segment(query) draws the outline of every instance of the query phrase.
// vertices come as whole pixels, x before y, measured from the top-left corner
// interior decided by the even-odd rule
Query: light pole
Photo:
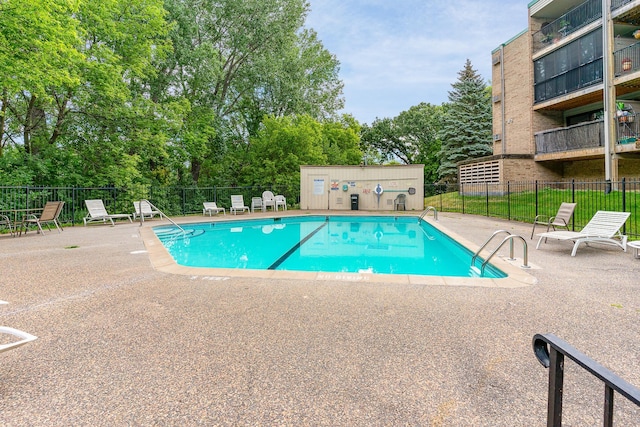
[[[609,193],[612,189],[612,182],[617,181],[617,167],[614,167],[615,145],[617,120],[616,113],[616,92],[613,83],[614,72],[612,59],[613,49],[613,27],[611,17],[611,0],[602,0],[602,22],[603,44],[603,83],[604,125],[604,148],[605,174],[606,186],[605,193]]]

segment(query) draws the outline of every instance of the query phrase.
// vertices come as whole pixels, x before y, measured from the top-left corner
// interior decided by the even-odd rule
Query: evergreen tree
[[[490,98],[485,82],[472,67],[471,62],[467,59],[465,66],[458,74],[458,80],[452,84],[453,90],[449,92],[449,102],[446,106],[440,133],[441,147],[438,174],[440,181],[457,182],[457,163],[464,160],[486,156],[492,154],[492,115]]]

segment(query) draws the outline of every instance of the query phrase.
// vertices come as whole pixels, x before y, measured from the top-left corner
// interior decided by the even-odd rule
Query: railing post
[[[614,398],[614,389],[607,384],[605,384],[605,391],[604,408],[603,427],[613,427],[613,420]]]
[[[556,350],[553,346],[549,346],[550,348],[549,358],[550,364],[549,368],[548,407],[547,427],[562,427],[562,409],[563,387],[564,361],[564,355]]]

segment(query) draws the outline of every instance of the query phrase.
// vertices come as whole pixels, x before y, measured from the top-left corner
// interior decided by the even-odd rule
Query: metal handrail
[[[502,233],[508,233],[506,234],[511,235],[510,231],[504,230],[496,230],[481,246],[475,253],[472,257],[471,260],[471,264],[473,267],[476,258],[477,258],[482,250],[492,241],[495,236]],[[511,258],[513,258],[513,251],[511,251],[510,254]]]
[[[144,202],[148,203],[151,207],[159,212],[170,222],[184,233],[186,233],[186,231],[174,221],[158,208],[149,201],[145,199],[144,199],[140,201],[140,208],[141,212],[140,219],[140,226],[142,226],[144,221],[144,214],[142,214],[142,202]]]
[[[433,211],[434,216],[434,220],[438,221],[438,213],[436,208],[432,206],[428,206],[421,214],[418,222],[424,218],[428,213],[429,211]]]
[[[536,334],[533,338],[533,350],[537,359],[545,368],[549,368],[548,405],[547,427],[560,427],[562,423],[562,405],[564,370],[564,356],[567,356],[588,372],[605,383],[604,412],[603,426],[608,427],[613,427],[614,390],[636,405],[640,407],[640,390],[581,352],[563,340],[552,334]]]
[[[531,268],[528,264],[528,249],[526,241],[522,236],[512,234],[506,230],[496,230],[490,237],[476,252],[472,257],[471,262],[471,267],[473,267],[476,259],[480,253],[493,239],[497,234],[506,233],[508,234],[502,241],[489,255],[483,262],[480,269],[480,273],[483,274],[485,268],[491,259],[501,248],[508,240],[510,243],[510,251],[509,260],[515,260],[514,255],[513,240],[517,238],[521,240],[523,244],[523,262],[522,268]]]

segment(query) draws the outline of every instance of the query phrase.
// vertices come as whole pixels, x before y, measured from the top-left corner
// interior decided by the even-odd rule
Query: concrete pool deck
[[[614,247],[581,247],[573,258],[570,243],[550,242],[538,250],[529,238],[531,225],[490,218],[440,213],[438,223],[477,247],[496,230],[504,229],[527,238],[531,268],[525,273],[533,279],[518,286],[482,286],[379,277],[368,280],[350,280],[343,277],[250,277],[221,274],[173,274],[156,263],[144,236],[161,220],[130,224],[78,226],[40,236],[32,232],[16,238],[0,234],[0,299],[10,303],[0,306],[1,325],[14,327],[39,336],[37,341],[0,355],[0,426],[237,425],[329,425],[524,426],[545,425],[548,373],[534,357],[530,343],[535,333],[554,333],[634,385],[640,386],[640,292],[640,260]],[[567,361],[565,379],[564,421],[566,425],[602,425],[603,384]],[[639,425],[640,411],[616,394],[615,425]],[[266,214],[244,214],[237,219],[255,218]],[[517,242],[514,249],[521,263],[522,249]],[[204,217],[187,217],[178,221],[202,221]],[[210,220],[235,219],[231,214]]]

